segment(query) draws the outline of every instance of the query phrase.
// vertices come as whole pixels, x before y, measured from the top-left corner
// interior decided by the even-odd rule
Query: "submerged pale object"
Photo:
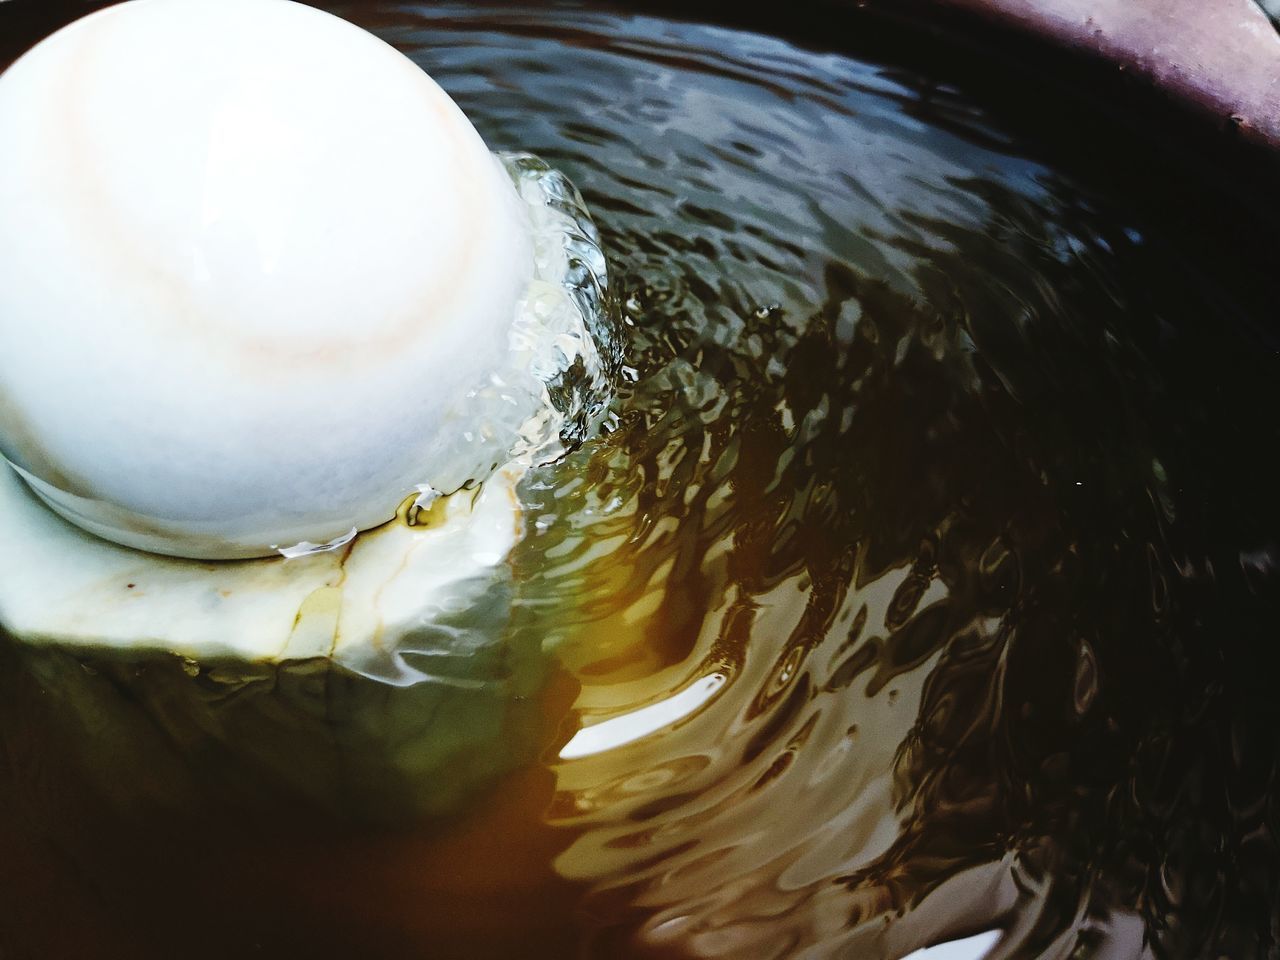
[[[331,15],[285,0],[133,0],[85,18],[38,45],[0,78],[0,364],[0,449],[40,497],[62,515],[99,536],[143,550],[195,558],[260,557],[305,541],[321,544],[388,522],[406,497],[426,488],[444,492],[486,476],[510,457],[543,399],[507,383],[531,367],[511,333],[539,290],[537,226],[506,171],[455,104],[421,69],[381,40]]]

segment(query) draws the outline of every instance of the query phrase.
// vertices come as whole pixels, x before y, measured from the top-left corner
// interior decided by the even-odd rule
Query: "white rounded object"
[[[0,451],[51,507],[94,534],[143,550],[197,558],[258,557],[303,541],[321,543],[389,521],[404,498],[437,476],[467,435],[466,396],[507,355],[509,330],[535,269],[527,218],[509,179],[459,108],[421,69],[381,40],[331,15],[285,0],[132,0],[84,18],[37,45],[0,78]]]

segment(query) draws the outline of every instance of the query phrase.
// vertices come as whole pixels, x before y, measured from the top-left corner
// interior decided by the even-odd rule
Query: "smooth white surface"
[[[284,0],[134,0],[87,17],[43,42],[0,77],[0,448],[57,510],[102,536],[149,550],[198,557],[253,556],[305,541],[320,543],[381,523],[422,483],[444,488],[483,454],[470,449],[487,425],[468,421],[467,395],[504,356],[509,328],[534,270],[527,220],[511,183],[456,105],[412,62],[376,38],[330,15]]]
[[[464,491],[432,507],[432,525],[411,527],[399,521],[361,535],[346,549],[289,560],[280,557],[206,563],[142,553],[88,535],[46,510],[11,469],[0,466],[0,624],[22,642],[126,651],[160,650],[202,661],[231,658],[247,661],[278,661],[328,656],[359,671],[374,671],[396,683],[406,671],[403,664],[387,675],[402,640],[447,615],[483,602],[490,577],[523,533],[523,521],[514,490],[523,470],[509,466],[492,475],[475,497]]]
[[[617,748],[668,728],[691,715],[708,703],[725,684],[727,678],[724,674],[716,673],[701,678],[670,697],[629,713],[609,718],[580,729],[560,751],[559,757],[566,760],[585,757]]]
[[[992,950],[1000,936],[999,931],[989,931],[960,940],[952,941],[916,951],[904,960],[981,960]]]

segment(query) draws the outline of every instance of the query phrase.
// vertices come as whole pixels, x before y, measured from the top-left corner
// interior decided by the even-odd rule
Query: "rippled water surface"
[[[1259,283],[1238,284],[1229,259],[1106,191],[1048,168],[963,92],[928,76],[727,29],[584,9],[361,5],[335,8],[413,55],[459,102],[494,149],[537,152],[574,178],[599,223],[627,338],[625,381],[602,434],[524,484],[529,533],[511,560],[512,613],[503,638],[507,725],[437,704],[442,725],[470,726],[478,750],[514,754],[509,773],[453,758],[431,770],[439,783],[485,781],[457,811],[367,828],[308,814],[302,830],[191,825],[150,845],[110,845],[111,819],[42,859],[47,893],[11,940],[17,957],[41,955],[37,927],[79,931],[84,943],[125,942],[136,955],[436,957],[877,958],[999,926],[998,958],[1271,957],[1280,947],[1276,694],[1280,512],[1275,494],[1277,352]],[[47,767],[35,736],[9,738],[10,766]],[[125,911],[108,876],[143,895]],[[22,688],[33,717],[39,684]]]

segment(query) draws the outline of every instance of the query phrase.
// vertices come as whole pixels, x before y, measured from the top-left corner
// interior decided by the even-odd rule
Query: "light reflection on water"
[[[1217,938],[1242,954],[1275,889],[1276,853],[1234,918],[1186,910],[1157,872],[1174,819],[1231,834],[1212,800],[1154,814],[1120,798],[1147,789],[1131,771],[1176,736],[1170,710],[1207,681],[1197,667],[1225,628],[1249,647],[1275,620],[1274,591],[1233,607],[1231,586],[1204,587],[1186,558],[1232,551],[1280,530],[1248,451],[1263,426],[1253,392],[1275,374],[1275,355],[1221,334],[1245,309],[1187,258],[1186,242],[1031,159],[959,91],[911,74],[799,49],[767,37],[635,17],[448,12],[389,36],[412,46],[492,140],[535,148],[571,172],[602,224],[639,378],[616,405],[613,432],[526,487],[536,531],[514,561],[526,613],[516,621],[576,679],[578,731],[551,764],[558,789],[547,819],[575,839],[554,863],[559,874],[589,885],[582,907],[588,956],[895,956],[998,923],[1009,931],[996,956],[1141,956],[1144,932],[1174,956],[1196,956]],[[1250,507],[1215,506],[1185,523],[1176,504],[1212,498],[1225,470]],[[1211,397],[1202,385],[1234,383]]]
[[[406,691],[399,708],[461,730],[460,743],[495,742],[493,769],[464,757],[417,758],[425,783],[477,787],[456,818],[369,835],[323,824],[244,851],[216,831],[209,891],[245,888],[235,914],[258,945],[305,928],[312,956],[896,958],[947,939],[967,958],[991,947],[966,938],[1000,926],[992,958],[1267,957],[1278,890],[1274,625],[1280,516],[1268,456],[1276,437],[1266,385],[1280,380],[1279,352],[1247,331],[1260,311],[1212,250],[1036,161],[962,92],[929,77],[736,31],[591,10],[363,4],[340,8],[412,54],[458,99],[494,149],[536,152],[572,175],[601,226],[633,370],[602,435],[523,485],[529,535],[512,559],[513,604],[504,653],[488,646],[482,693],[464,703]],[[335,740],[341,677],[304,678],[299,696],[323,706],[309,738]],[[337,751],[343,775],[367,775],[382,800],[403,786],[357,755],[364,741]],[[60,770],[10,726],[12,766],[56,781]],[[139,852],[87,819],[111,873]],[[217,702],[218,736],[235,738],[234,709]],[[29,688],[22,706],[36,717],[41,691]],[[254,690],[284,686],[267,670]],[[254,702],[238,687],[226,703]]]

